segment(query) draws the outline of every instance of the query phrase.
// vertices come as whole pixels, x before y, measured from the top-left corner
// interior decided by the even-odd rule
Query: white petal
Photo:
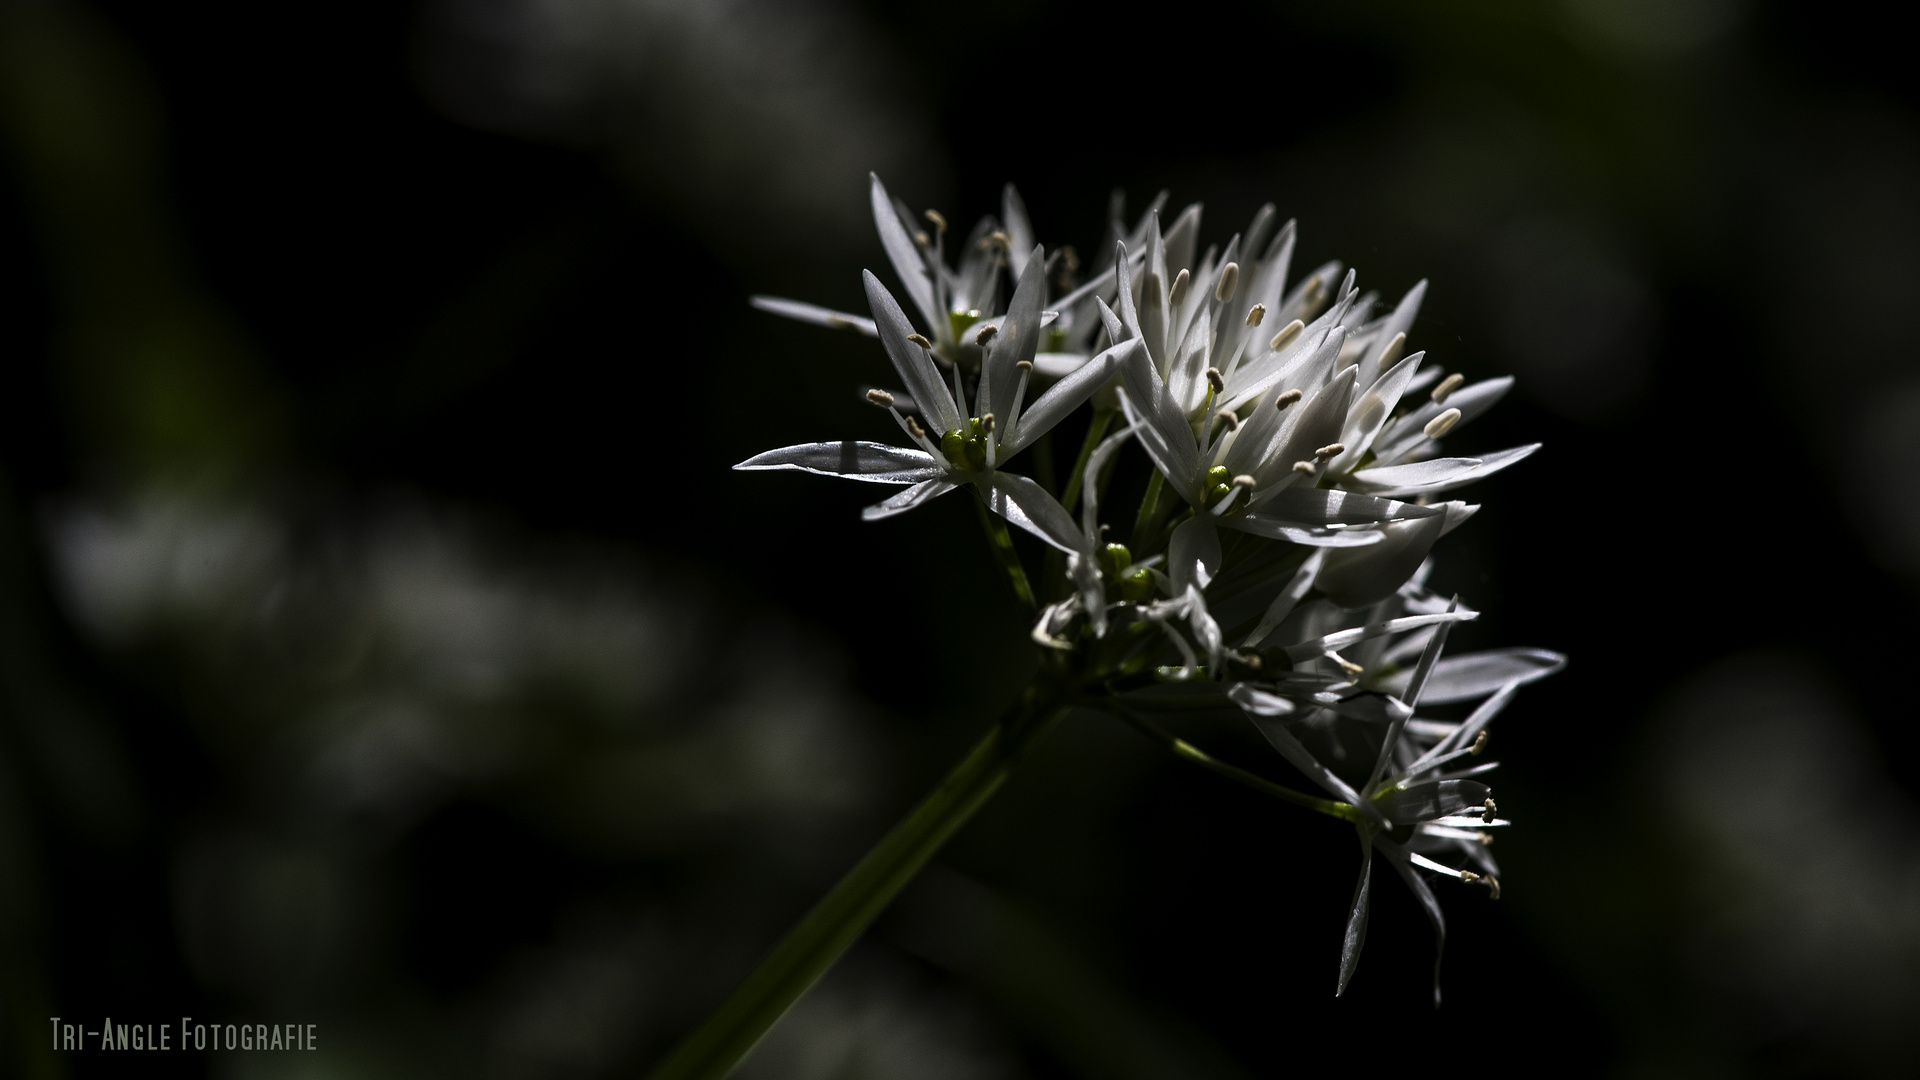
[[[1343,551],[1331,555],[1321,573],[1318,586],[1322,593],[1343,607],[1366,607],[1390,596],[1417,570],[1444,528],[1447,519],[1443,512],[1430,517],[1390,523],[1380,528],[1387,534],[1384,541],[1367,549]]]
[[[1105,386],[1132,353],[1144,351],[1137,340],[1122,342],[1107,349],[1057,382],[1022,412],[1010,437],[1002,443],[1002,455],[1008,457],[1031,444]]]
[[[756,295],[749,298],[750,305],[762,311],[803,322],[838,329],[855,329],[868,336],[879,336],[874,321],[866,317],[838,311],[800,301],[764,295]]]
[[[865,441],[846,440],[796,445],[764,452],[734,466],[739,471],[794,470],[869,482],[892,484],[914,484],[944,476],[947,471],[926,452]]]
[[[1508,684],[1523,685],[1554,674],[1565,666],[1566,658],[1563,654],[1535,648],[1507,648],[1464,654],[1443,660],[1435,667],[1423,698],[1427,704],[1443,704],[1474,700],[1488,696]]]
[[[1362,470],[1352,478],[1367,489],[1388,496],[1430,495],[1448,491],[1482,479],[1524,459],[1540,449],[1542,444],[1536,443],[1488,454],[1478,458],[1441,458],[1417,463]]]
[[[1185,590],[1191,582],[1204,588],[1220,570],[1222,551],[1216,520],[1211,514],[1200,513],[1180,524],[1174,531],[1168,545],[1168,572],[1177,589]]]
[[[1025,477],[1003,472],[994,472],[990,477],[989,507],[1012,523],[1065,552],[1073,553],[1080,552],[1083,542],[1082,534],[1069,514],[1056,500],[1035,482]]]
[[[903,513],[950,491],[954,490],[958,485],[949,479],[941,478],[917,484],[879,503],[865,508],[862,513],[863,520],[875,521]]]
[[[945,331],[945,316],[935,303],[933,285],[923,257],[877,174],[870,174],[870,198],[873,215],[884,248],[903,285],[930,327],[930,332],[938,336]]]
[[[960,429],[962,418],[954,399],[926,351],[907,339],[914,331],[897,303],[874,274],[866,270],[863,280],[880,339],[909,393],[927,414],[929,420],[940,426],[930,434],[936,439],[944,432]]]

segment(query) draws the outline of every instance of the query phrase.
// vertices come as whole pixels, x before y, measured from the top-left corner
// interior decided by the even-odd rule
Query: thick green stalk
[[[994,557],[1006,573],[1017,599],[1029,609],[1037,608],[1034,594],[1009,532],[1003,520],[989,511],[984,502],[976,498],[974,503]]]
[[[830,891],[701,1026],[694,1030],[653,1072],[650,1080],[723,1080],[799,998],[831,967],[945,842],[995,793],[1036,737],[1064,710],[1058,701],[1030,686],[1006,717],[995,723],[969,754]]]

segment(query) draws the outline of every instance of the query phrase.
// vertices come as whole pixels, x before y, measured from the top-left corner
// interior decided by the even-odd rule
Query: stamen
[[[1308,461],[1295,461],[1292,467],[1292,471],[1303,475],[1312,476],[1316,471],[1314,464]]]
[[[1490,891],[1490,899],[1497,900],[1500,898],[1500,886],[1497,878],[1490,875],[1485,879]]]
[[[891,408],[896,400],[892,394],[882,389],[875,388],[868,390],[865,396],[870,403],[883,408]]]
[[[1280,330],[1270,341],[1269,348],[1273,351],[1278,351],[1290,344],[1303,332],[1305,323],[1297,317]]]
[[[1251,327],[1258,327],[1264,319],[1266,308],[1264,304],[1255,303],[1249,311],[1246,317],[1246,324]]]
[[[988,325],[980,330],[977,334],[975,340],[976,345],[984,347],[997,333],[998,328],[994,325]]]
[[[925,350],[932,351],[932,343],[923,335],[916,333],[912,333],[906,338],[909,342]]]
[[[995,420],[995,415],[991,413],[987,413],[979,417],[981,428],[983,433],[990,434],[994,430]]]
[[[1486,729],[1482,729],[1477,735],[1470,749],[1470,755],[1477,756],[1483,753],[1490,739],[1490,734]]]
[[[948,222],[940,212],[934,209],[928,209],[923,213],[927,220],[932,223],[938,233],[943,234],[948,230]]]
[[[1226,410],[1219,414],[1220,418],[1226,422],[1230,431],[1237,431],[1240,425],[1240,421],[1236,414],[1230,410]]]
[[[1477,833],[1478,840],[1484,846],[1491,846],[1494,841],[1494,834],[1480,829]]]
[[[1275,400],[1276,409],[1283,410],[1292,404],[1301,400],[1304,395],[1300,389],[1291,389],[1277,396]]]
[[[1010,250],[1011,243],[1009,235],[1001,230],[995,230],[979,242],[979,247],[983,250],[990,250],[997,248],[1003,251]]]
[[[1224,379],[1218,368],[1210,367],[1205,372],[1206,379],[1214,394],[1221,394],[1224,390]]]
[[[1237,262],[1228,262],[1221,271],[1215,290],[1216,301],[1224,303],[1231,299],[1237,287],[1237,279],[1239,275],[1239,267]]]
[[[1482,877],[1478,874],[1464,869],[1459,872],[1460,880],[1465,883],[1474,883],[1480,881]]]
[[[1344,444],[1335,442],[1322,447],[1315,451],[1316,458],[1323,460],[1328,460],[1343,453],[1346,449]]]
[[[1403,332],[1397,334],[1387,345],[1382,352],[1378,365],[1379,370],[1384,371],[1398,361],[1406,341],[1406,336]]]
[[[1249,668],[1256,671],[1260,670],[1262,666],[1262,660],[1258,654],[1248,653],[1240,657],[1240,662]]]
[[[1494,798],[1488,797],[1484,803],[1484,810],[1482,816],[1483,821],[1490,823],[1495,820],[1497,813],[1497,808]]]
[[[1437,404],[1443,404],[1448,397],[1465,381],[1464,376],[1458,373],[1454,373],[1445,377],[1431,392],[1431,400]]]
[[[1255,485],[1255,479],[1250,475],[1243,474],[1233,477],[1231,482],[1232,486],[1239,488],[1252,489]]]
[[[1171,287],[1169,297],[1169,307],[1177,307],[1182,301],[1191,284],[1189,271],[1183,268],[1178,273]]]
[[[1356,677],[1364,673],[1364,667],[1346,659],[1333,650],[1329,650],[1324,654],[1327,658],[1333,660],[1347,675]]]
[[[927,434],[924,428],[920,424],[915,417],[910,415],[905,418],[909,430],[909,434],[918,439],[923,439],[927,438]]]
[[[1458,408],[1449,408],[1425,424],[1424,433],[1428,439],[1436,439],[1442,436],[1447,432],[1460,420],[1462,413]]]
[[[1024,373],[1033,371],[1033,362],[1022,360],[1016,362],[1015,367]]]
[[[916,230],[913,234],[913,238],[917,245],[925,248],[931,244],[931,239],[927,233],[923,230]]]

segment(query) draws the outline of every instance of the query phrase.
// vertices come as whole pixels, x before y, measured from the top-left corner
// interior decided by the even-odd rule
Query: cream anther
[[[1246,324],[1251,327],[1258,327],[1263,320],[1266,312],[1266,305],[1257,303],[1250,308],[1246,317]]]
[[[976,335],[975,340],[975,344],[983,347],[997,334],[998,328],[996,325],[989,325],[982,328]]]
[[[909,342],[925,350],[931,351],[932,347],[932,343],[923,335],[916,333],[912,333],[906,338]]]
[[[1227,425],[1230,431],[1237,431],[1240,425],[1240,421],[1236,413],[1231,410],[1224,410],[1218,415]]]
[[[927,220],[932,223],[938,233],[943,234],[948,230],[948,222],[940,212],[934,209],[928,209],[923,213]]]
[[[1487,730],[1483,729],[1477,735],[1470,749],[1470,755],[1477,756],[1483,753],[1490,739],[1490,734]]]
[[[990,413],[985,413],[979,419],[983,432],[990,433],[994,430],[995,422],[994,414]]]
[[[1460,881],[1467,883],[1473,883],[1481,880],[1481,876],[1471,871],[1465,870],[1459,871]]]
[[[1291,468],[1293,472],[1300,473],[1304,475],[1310,476],[1314,474],[1316,469],[1312,462],[1301,460],[1303,461],[1296,461]]]
[[[1398,361],[1406,341],[1405,332],[1396,334],[1388,343],[1381,354],[1378,367],[1382,372]]]
[[[1022,360],[1015,363],[1015,368],[1023,372],[1029,372],[1033,370],[1033,363],[1030,361]]]
[[[1221,373],[1217,368],[1209,367],[1205,373],[1206,380],[1215,395],[1224,392],[1224,379]]]
[[[865,397],[870,403],[883,408],[892,408],[895,402],[894,396],[885,390],[874,388],[867,391]]]
[[[1347,675],[1356,677],[1364,673],[1364,667],[1341,656],[1336,651],[1328,650],[1324,655],[1329,659],[1335,662]]]
[[[1233,477],[1231,483],[1233,487],[1252,489],[1255,485],[1255,479],[1250,475],[1242,474]]]
[[[1183,268],[1178,272],[1171,286],[1169,297],[1169,305],[1177,307],[1183,300],[1190,286],[1191,282],[1189,271]]]
[[[1483,821],[1490,823],[1495,820],[1497,813],[1497,807],[1494,799],[1490,797],[1484,801],[1484,808],[1482,816]]]
[[[1277,396],[1275,400],[1275,405],[1277,409],[1283,410],[1292,404],[1302,399],[1303,393],[1298,389],[1291,389]]]
[[[1237,288],[1237,281],[1239,274],[1239,267],[1237,262],[1228,262],[1222,269],[1215,290],[1215,300],[1223,304],[1233,297]]]
[[[931,239],[927,233],[923,230],[916,230],[913,234],[914,241],[920,246],[925,247],[931,245]]]
[[[1458,373],[1454,373],[1447,376],[1433,389],[1430,396],[1432,401],[1437,404],[1443,404],[1453,391],[1465,382],[1464,376]]]
[[[918,439],[925,439],[927,436],[925,431],[916,418],[910,415],[905,418],[910,435]]]
[[[1436,439],[1442,436],[1452,428],[1460,419],[1463,413],[1457,408],[1449,408],[1428,422],[1424,428],[1424,433],[1427,438]]]
[[[1346,448],[1344,444],[1336,442],[1319,448],[1315,451],[1315,456],[1322,460],[1328,460],[1344,452]]]
[[[1290,344],[1301,334],[1304,328],[1304,323],[1299,319],[1294,319],[1279,331],[1269,342],[1269,348],[1273,351],[1278,351]]]

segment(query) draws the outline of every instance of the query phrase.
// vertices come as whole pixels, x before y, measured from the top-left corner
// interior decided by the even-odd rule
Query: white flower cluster
[[[1237,707],[1285,759],[1332,798],[1297,797],[1354,825],[1364,857],[1346,931],[1337,992],[1344,992],[1365,939],[1373,853],[1383,855],[1421,900],[1443,945],[1445,922],[1421,870],[1499,890],[1488,830],[1503,825],[1484,780],[1487,725],[1522,685],[1559,670],[1565,658],[1543,650],[1509,649],[1441,657],[1450,626],[1478,613],[1425,587],[1433,544],[1479,509],[1444,495],[1526,458],[1539,444],[1474,456],[1444,456],[1439,441],[1488,410],[1511,387],[1511,377],[1468,383],[1405,349],[1426,288],[1419,283],[1388,311],[1331,262],[1287,286],[1296,230],[1267,207],[1223,247],[1199,252],[1200,206],[1190,206],[1162,230],[1163,193],[1130,230],[1113,212],[1111,257],[1080,283],[1071,249],[1042,249],[1011,185],[999,221],[982,219],[948,267],[945,219],[931,210],[919,220],[874,177],[871,201],[882,241],[925,332],[872,273],[864,275],[872,320],[784,299],[755,297],[754,305],[778,314],[879,337],[904,388],[867,394],[892,415],[912,446],[848,440],[787,447],[758,455],[735,468],[800,470],[904,488],[864,512],[870,520],[898,514],[960,487],[970,487],[992,512],[1061,552],[1059,580],[1042,584],[1033,636],[1077,704],[1108,710],[1156,732],[1151,715]],[[1080,460],[1062,493],[1003,467],[1085,404],[1093,411]],[[1098,509],[1128,441],[1137,441],[1152,469],[1128,545],[1107,542]],[[1420,717],[1416,709],[1478,702],[1465,719]]]

